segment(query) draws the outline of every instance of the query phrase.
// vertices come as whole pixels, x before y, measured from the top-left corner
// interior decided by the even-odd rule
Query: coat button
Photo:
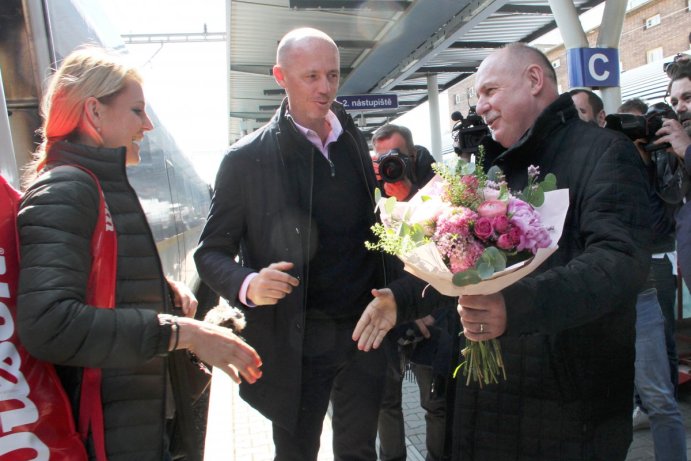
[[[300,330],[302,327],[300,323],[298,322],[296,322],[295,327],[296,325],[296,329]]]

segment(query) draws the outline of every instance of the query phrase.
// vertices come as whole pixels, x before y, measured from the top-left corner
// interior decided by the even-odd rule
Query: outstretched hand
[[[353,332],[352,339],[358,342],[358,349],[365,351],[378,348],[381,344],[386,334],[396,324],[397,306],[395,298],[392,291],[387,288],[382,289],[373,289],[371,294],[375,297],[368,305],[361,316]]]
[[[227,373],[236,383],[240,384],[241,380],[238,373],[250,384],[254,383],[261,377],[262,373],[260,369],[262,362],[257,352],[229,329],[206,322],[179,318],[178,320],[180,331],[180,345],[196,354],[202,361]]]

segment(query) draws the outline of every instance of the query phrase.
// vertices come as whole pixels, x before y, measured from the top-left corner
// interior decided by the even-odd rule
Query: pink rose
[[[514,245],[509,234],[501,234],[497,240],[497,245],[500,249],[504,250],[508,250],[513,249]]]
[[[476,220],[473,230],[475,235],[482,240],[486,240],[493,235],[493,231],[492,222],[489,218],[484,217],[480,217],[480,218]]]
[[[509,225],[509,221],[506,215],[501,215],[499,216],[495,216],[492,220],[492,224],[494,231],[498,234],[504,234],[507,230]]]
[[[518,245],[520,243],[521,237],[521,232],[519,228],[514,226],[510,228],[507,235],[514,246]]]
[[[497,216],[506,215],[507,209],[507,203],[503,201],[499,200],[489,200],[484,202],[478,207],[477,212],[480,217],[492,218]]]

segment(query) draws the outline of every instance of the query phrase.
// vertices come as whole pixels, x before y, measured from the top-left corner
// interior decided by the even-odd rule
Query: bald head
[[[294,53],[300,53],[310,49],[316,43],[327,46],[333,49],[338,57],[338,48],[334,41],[325,33],[317,29],[311,28],[299,28],[288,32],[281,40],[277,48],[276,61],[277,65],[285,66],[290,60]]]
[[[557,90],[557,79],[555,71],[546,55],[539,50],[535,48],[520,42],[509,44],[488,56],[483,62],[480,67],[481,67],[487,62],[498,61],[503,62],[507,69],[514,73],[522,71],[530,65],[536,65],[540,67],[547,81],[547,84],[554,87],[555,93]]]
[[[548,59],[538,50],[521,43],[512,44],[493,53],[484,60],[478,69],[475,82],[476,92],[478,96],[477,113],[482,116],[491,129],[493,138],[503,146],[508,147],[517,142],[532,125],[542,111],[558,97],[556,76]]]

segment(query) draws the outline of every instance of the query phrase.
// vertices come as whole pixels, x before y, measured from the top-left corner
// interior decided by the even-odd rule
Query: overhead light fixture
[[[415,65],[419,60],[420,59],[413,59],[413,60],[406,64],[400,71],[402,73],[406,72],[407,71]]]
[[[383,89],[395,81],[394,80],[393,78],[389,78],[385,83],[380,86],[381,89]]]

